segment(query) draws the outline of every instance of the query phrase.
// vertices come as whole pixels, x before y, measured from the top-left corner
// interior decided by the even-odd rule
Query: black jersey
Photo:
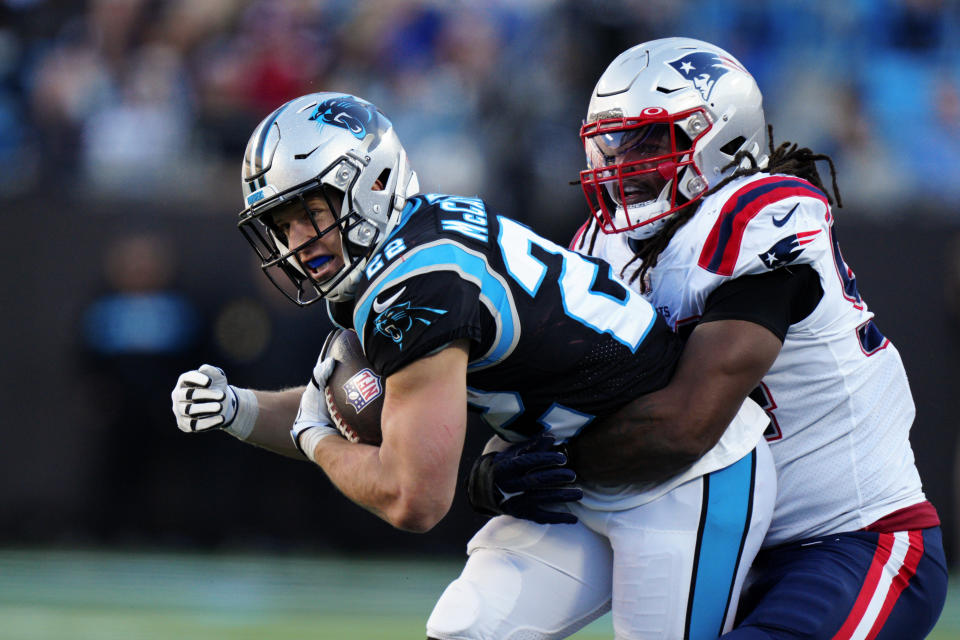
[[[468,401],[500,435],[514,442],[548,429],[560,440],[573,436],[597,416],[610,413],[637,396],[664,386],[671,377],[681,350],[681,343],[647,301],[615,278],[608,263],[571,252],[536,234],[529,227],[489,211],[481,199],[439,195],[421,195],[408,200],[399,224],[369,261],[357,289],[352,318],[369,361],[384,377],[458,339],[469,339]],[[342,316],[344,309],[335,304],[331,316]]]

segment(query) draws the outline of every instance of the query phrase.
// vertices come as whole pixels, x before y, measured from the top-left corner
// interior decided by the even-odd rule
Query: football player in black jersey
[[[208,365],[182,375],[172,394],[179,428],[191,432],[223,429],[249,442],[317,463],[347,497],[400,529],[426,532],[445,516],[453,500],[470,406],[481,412],[485,422],[512,447],[493,456],[559,467],[565,455],[545,446],[544,434],[561,444],[644,393],[665,387],[673,373],[682,345],[649,303],[614,277],[607,263],[568,251],[513,220],[495,214],[480,198],[418,193],[417,179],[389,121],[370,103],[346,94],[305,95],[280,107],[258,126],[248,144],[242,169],[246,207],[240,215],[240,229],[259,254],[264,272],[294,303],[305,305],[324,299],[335,322],[356,329],[368,359],[385,380],[381,446],[349,443],[332,426],[321,394],[334,362],[319,360],[307,387],[283,392],[250,391],[229,385],[223,372]],[[776,488],[769,453],[760,437],[768,421],[760,408],[747,401],[718,445],[677,475],[661,484],[611,486],[580,484],[562,489],[557,499],[581,498],[558,509],[535,510],[536,523],[501,515],[490,520],[470,542],[468,566],[441,598],[427,624],[431,639],[504,637],[521,630],[540,638],[564,638],[612,607],[617,635],[659,634],[663,637],[713,638],[731,627],[742,581],[769,523]],[[511,487],[494,487],[509,502]],[[570,470],[552,469],[572,482]]]

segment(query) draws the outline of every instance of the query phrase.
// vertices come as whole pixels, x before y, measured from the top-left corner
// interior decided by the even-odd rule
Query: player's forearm
[[[569,450],[578,474],[585,480],[601,482],[639,482],[662,481],[684,470],[717,443],[752,389],[756,387],[779,353],[781,342],[772,332],[754,323],[738,320],[723,320],[699,324],[688,339],[676,371],[667,387],[634,400],[612,416],[592,424],[571,443]]]
[[[721,437],[725,423],[711,430],[705,425],[693,425],[681,410],[669,399],[655,393],[637,399],[613,415],[597,421],[567,445],[572,465],[581,479],[592,482],[611,483],[635,482],[640,483],[663,481],[683,471],[705,453]]]
[[[314,450],[314,458],[335,486],[349,499],[399,529],[414,532],[428,532],[447,512],[452,502],[454,482],[448,490],[443,484],[431,486],[425,479],[430,476],[428,471],[418,474],[395,463],[381,447],[355,443],[336,437],[327,437],[320,441]]]
[[[466,372],[468,353],[466,341],[460,341],[444,349],[414,361],[386,378],[384,401],[380,420],[382,439],[380,446],[351,443],[340,437],[326,436],[310,446],[308,453],[343,494],[397,528],[417,532],[428,531],[445,516],[452,504],[466,429]]]
[[[731,377],[709,367],[718,364],[716,359],[708,366],[689,343],[669,384],[662,389],[636,398],[612,415],[598,420],[582,432],[568,447],[575,470],[583,480],[607,483],[638,483],[661,482],[685,470],[716,444],[735,415],[749,389],[731,385]]]
[[[257,399],[259,410],[258,416],[253,430],[245,441],[279,454],[298,459],[305,459],[294,445],[290,435],[291,427],[296,417],[299,403],[305,387],[299,387],[278,391],[266,391],[254,390],[253,392]]]

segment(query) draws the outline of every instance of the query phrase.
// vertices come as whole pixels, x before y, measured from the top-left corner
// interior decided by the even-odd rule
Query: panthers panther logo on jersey
[[[413,326],[416,321],[428,326],[431,325],[435,316],[445,315],[447,310],[424,307],[414,307],[408,302],[403,302],[392,306],[380,313],[374,320],[375,331],[388,337],[402,350],[404,337]]]

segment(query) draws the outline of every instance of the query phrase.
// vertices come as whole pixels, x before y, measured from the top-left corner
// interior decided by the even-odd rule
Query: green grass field
[[[319,557],[165,554],[0,550],[0,638],[7,640],[206,640],[219,639],[242,640],[330,639],[343,640],[424,639],[424,621],[443,588],[461,569],[457,560],[373,560]],[[960,638],[960,583],[954,581],[944,614],[931,639],[944,640]],[[577,640],[612,639],[612,628],[608,615],[573,636]]]

